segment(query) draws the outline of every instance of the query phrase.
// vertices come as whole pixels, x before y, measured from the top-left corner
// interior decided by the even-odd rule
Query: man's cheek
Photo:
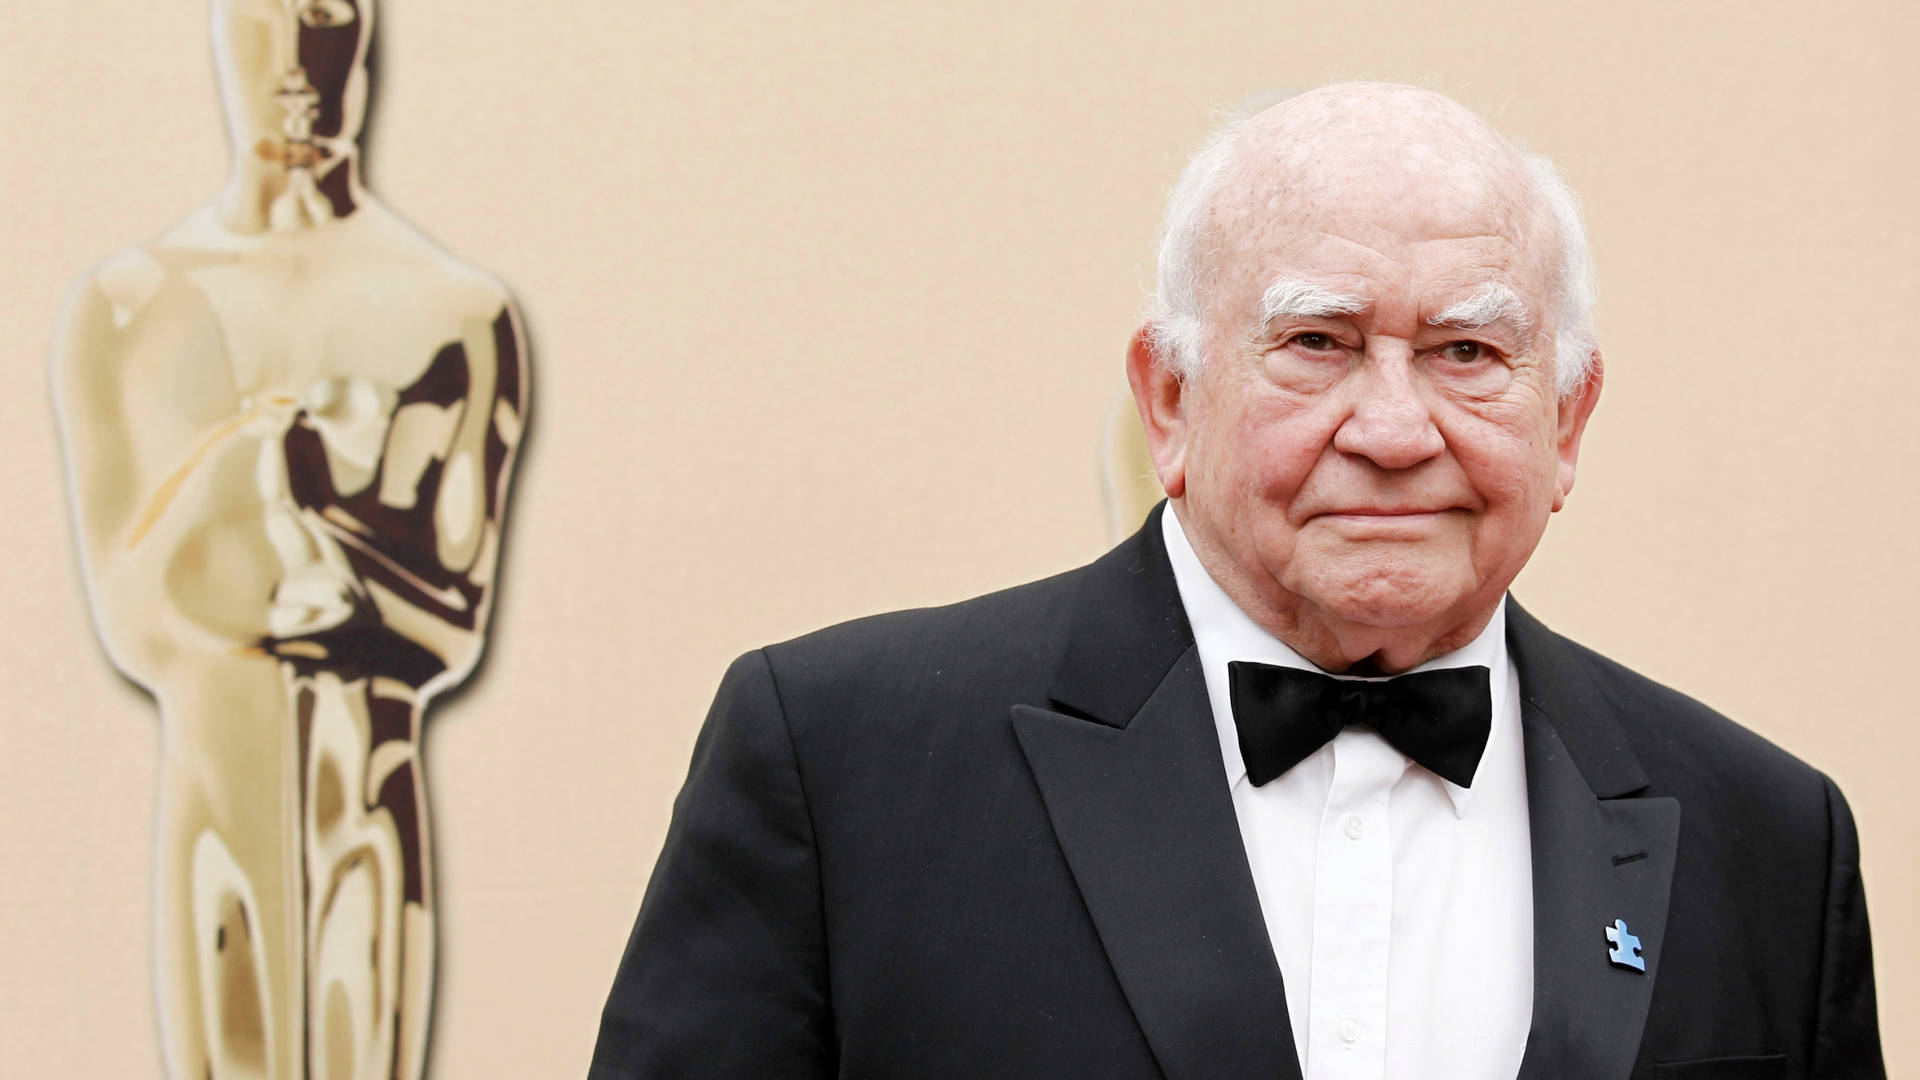
[[[1288,507],[1310,482],[1322,455],[1318,447],[1287,439],[1273,439],[1264,444],[1248,449],[1247,483],[1243,493],[1265,503]]]
[[[1558,463],[1554,444],[1544,429],[1478,423],[1466,424],[1456,423],[1442,430],[1448,449],[1474,489],[1489,501],[1507,501],[1529,497],[1533,489],[1549,483],[1556,473]]]

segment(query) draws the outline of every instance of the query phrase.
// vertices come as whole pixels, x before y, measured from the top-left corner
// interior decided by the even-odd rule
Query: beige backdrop
[[[448,248],[506,279],[527,312],[536,374],[532,433],[516,484],[492,651],[475,684],[431,715],[425,755],[443,906],[433,1076],[578,1076],[707,699],[729,658],[764,642],[869,611],[950,600],[1079,564],[1105,546],[1096,445],[1143,289],[1159,199],[1214,110],[1266,88],[1361,76],[1415,80],[1456,95],[1561,163],[1586,198],[1599,266],[1608,382],[1575,495],[1516,591],[1547,622],[1724,710],[1831,773],[1848,792],[1860,822],[1892,1071],[1920,1071],[1920,968],[1920,818],[1912,794],[1920,742],[1909,678],[1920,606],[1914,317],[1920,310],[1920,138],[1912,70],[1920,10],[1906,2],[1546,5],[1534,0],[1348,5],[1206,0],[1137,13],[1089,0],[990,0],[962,5],[381,0],[371,186]],[[123,244],[150,235],[213,193],[226,169],[201,1],[16,4],[0,47],[7,226],[0,317],[11,390],[0,398],[4,736],[0,741],[0,1037],[9,1076],[156,1077],[148,939],[155,714],[97,652],[75,568],[45,386],[49,332],[66,283]]]

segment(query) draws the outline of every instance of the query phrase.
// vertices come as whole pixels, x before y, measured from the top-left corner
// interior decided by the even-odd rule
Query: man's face
[[[1368,658],[1393,671],[1460,644],[1455,629],[1476,632],[1531,553],[1571,486],[1578,439],[1594,393],[1557,401],[1552,376],[1556,235],[1518,170],[1462,164],[1459,154],[1414,141],[1317,155],[1307,164],[1264,165],[1258,142],[1244,151],[1215,205],[1219,244],[1206,322],[1205,365],[1175,393],[1174,421],[1156,441],[1156,462],[1196,551],[1241,607],[1320,662],[1342,667]]]

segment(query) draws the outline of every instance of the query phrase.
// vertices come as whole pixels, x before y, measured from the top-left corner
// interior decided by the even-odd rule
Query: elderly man
[[[1504,595],[1572,487],[1580,440],[1601,388],[1587,255],[1574,202],[1555,175],[1449,99],[1409,87],[1342,84],[1299,96],[1226,130],[1201,151],[1175,190],[1164,230],[1157,309],[1134,339],[1127,368],[1168,507],[1092,566],[953,607],[866,619],[747,655],[725,677],[604,1015],[593,1077],[1468,1078],[1881,1077],[1868,936],[1851,815],[1831,781],[1727,720],[1548,631]]]

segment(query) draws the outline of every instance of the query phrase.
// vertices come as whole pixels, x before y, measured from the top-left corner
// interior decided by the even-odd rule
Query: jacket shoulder
[[[763,649],[783,703],[791,716],[829,712],[839,716],[869,715],[878,702],[1016,701],[1043,694],[1061,653],[1076,594],[1087,569],[1082,568],[947,605],[889,612],[845,621]]]
[[[1552,648],[1530,650],[1544,656],[1558,692],[1549,701],[1530,695],[1530,701],[1560,722],[1560,715],[1575,710],[1607,714],[1617,725],[1626,749],[1648,775],[1648,795],[1678,795],[1691,818],[1704,814],[1730,822],[1812,831],[1824,841],[1831,781],[1809,764],[1703,702],[1571,640],[1549,632]]]

